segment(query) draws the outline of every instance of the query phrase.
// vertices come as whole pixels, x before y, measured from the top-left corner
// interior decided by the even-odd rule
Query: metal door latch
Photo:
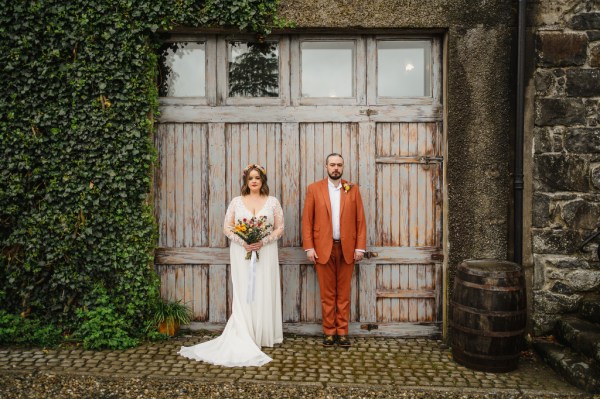
[[[360,110],[359,113],[361,115],[367,115],[365,116],[370,117],[372,115],[377,115],[378,113],[378,111],[371,109],[368,109],[364,110]]]
[[[369,251],[365,251],[364,256],[367,260],[368,259],[374,258],[378,256],[378,254],[377,252]]]
[[[443,157],[437,157],[423,156],[419,158],[419,162],[423,168],[423,169],[427,170],[430,168],[430,164],[434,162],[443,162]]]

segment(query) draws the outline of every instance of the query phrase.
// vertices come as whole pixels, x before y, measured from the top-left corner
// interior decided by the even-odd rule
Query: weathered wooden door
[[[183,98],[166,90],[156,140],[160,160],[156,174],[156,210],[159,227],[159,248],[156,254],[156,267],[161,279],[161,295],[166,298],[181,299],[190,304],[196,321],[206,328],[224,323],[230,312],[231,296],[227,242],[222,231],[227,202],[239,194],[241,171],[251,161],[266,166],[272,195],[278,196],[285,213],[285,234],[280,244],[284,328],[288,331],[319,333],[321,314],[318,285],[313,266],[307,264],[301,241],[301,214],[307,185],[325,177],[324,163],[327,153],[340,152],[346,161],[344,177],[360,186],[368,222],[368,249],[373,256],[356,265],[352,285],[351,334],[422,336],[440,335],[442,317],[442,173],[443,167],[440,46],[438,39],[370,36],[307,36],[275,37],[269,49],[257,51],[275,67],[279,84],[260,88],[254,95],[234,93],[233,71],[245,61],[238,55],[253,52],[251,45],[238,38],[211,37],[195,38],[193,49],[203,48],[206,69],[203,90]],[[421,69],[421,83],[411,89],[403,77],[398,82],[382,78],[396,67]],[[184,50],[191,39],[174,38]],[[177,76],[191,72],[182,67]]]

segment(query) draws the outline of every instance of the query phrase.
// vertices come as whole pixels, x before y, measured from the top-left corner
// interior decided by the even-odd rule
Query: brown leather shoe
[[[333,346],[335,343],[335,336],[333,335],[325,335],[323,340],[322,343],[323,346],[328,347]]]
[[[351,343],[347,335],[340,335],[342,336],[338,336],[338,345],[341,347],[351,347],[352,344]]]

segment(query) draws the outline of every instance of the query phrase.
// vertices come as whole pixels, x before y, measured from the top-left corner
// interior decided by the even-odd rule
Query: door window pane
[[[307,41],[301,43],[301,92],[302,97],[354,97],[354,68],[355,48],[354,41],[338,41],[332,42],[317,41],[313,42]]]
[[[414,97],[431,96],[431,43],[427,41],[378,41],[377,50],[377,91],[379,97]]]
[[[160,70],[159,95],[171,97],[205,97],[205,42],[177,42],[175,43],[169,43],[164,46],[160,54]]]
[[[229,73],[228,77],[229,85],[229,97],[279,97],[279,52],[278,43],[272,42],[266,42],[262,43],[254,42],[228,42],[229,64]]]

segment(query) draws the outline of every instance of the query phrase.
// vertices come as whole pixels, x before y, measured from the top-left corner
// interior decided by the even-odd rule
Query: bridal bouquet
[[[262,216],[260,217],[253,217],[248,220],[247,218],[239,219],[232,229],[232,232],[240,237],[248,244],[253,244],[258,242],[268,235],[270,232],[271,224],[267,223],[267,216]],[[251,252],[247,252],[245,259],[251,259]],[[256,252],[257,258],[258,260],[258,252]]]

